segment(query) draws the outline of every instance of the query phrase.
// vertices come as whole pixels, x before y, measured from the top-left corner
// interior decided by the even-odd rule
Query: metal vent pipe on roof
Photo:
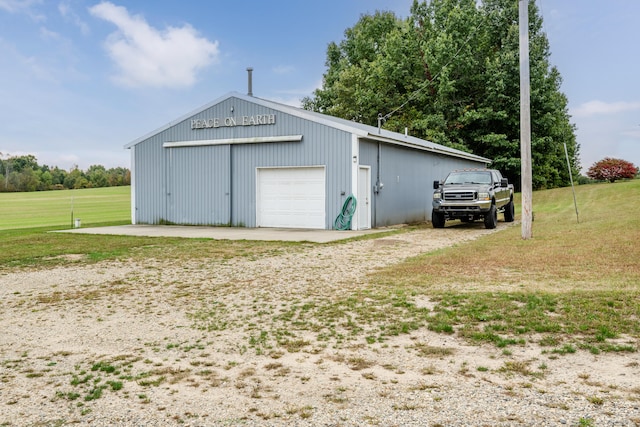
[[[253,96],[252,87],[252,76],[253,68],[251,67],[246,68],[248,75],[248,91],[247,95],[249,96]]]

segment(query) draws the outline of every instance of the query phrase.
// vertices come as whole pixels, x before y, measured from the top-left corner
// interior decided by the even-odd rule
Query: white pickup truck
[[[497,212],[503,212],[505,222],[514,222],[513,185],[508,183],[507,178],[503,178],[499,170],[487,169],[452,170],[444,181],[434,181],[432,220],[433,228],[444,228],[446,220],[453,220],[457,219],[464,222],[471,222],[483,218],[485,227],[489,229],[497,228]]]

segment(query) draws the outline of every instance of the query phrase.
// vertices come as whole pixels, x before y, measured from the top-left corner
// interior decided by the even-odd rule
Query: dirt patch
[[[76,262],[83,261],[88,257],[84,254],[61,254],[63,255],[59,255],[52,257],[48,257],[44,259],[48,261],[53,260],[61,260],[71,262]]]

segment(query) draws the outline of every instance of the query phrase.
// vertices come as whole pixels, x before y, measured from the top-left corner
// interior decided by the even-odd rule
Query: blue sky
[[[354,25],[362,14],[388,9],[406,18],[413,0],[326,0],[320,1],[278,0],[270,2],[247,0],[240,2],[213,0],[174,1],[25,0],[0,0],[0,154],[7,155],[35,154],[40,164],[57,165],[67,170],[75,164],[84,169],[93,164],[129,167],[129,153],[123,145],[229,92],[247,90],[246,67],[254,67],[253,91],[256,96],[295,105],[322,83],[327,43],[343,39],[344,30]],[[559,68],[581,150],[581,163],[584,169],[606,156],[622,158],[640,166],[640,85],[637,80],[640,58],[640,2],[636,0],[537,0],[551,47],[551,63]]]

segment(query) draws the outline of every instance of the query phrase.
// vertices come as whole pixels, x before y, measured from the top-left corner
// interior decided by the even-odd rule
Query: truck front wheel
[[[444,228],[445,224],[445,214],[440,212],[433,211],[432,214],[432,224],[434,228]]]
[[[497,226],[497,211],[496,206],[492,204],[488,213],[485,215],[484,220],[485,228],[488,229],[495,229]]]
[[[515,213],[513,200],[512,200],[505,206],[504,211],[504,218],[505,222],[513,222],[515,217]]]

